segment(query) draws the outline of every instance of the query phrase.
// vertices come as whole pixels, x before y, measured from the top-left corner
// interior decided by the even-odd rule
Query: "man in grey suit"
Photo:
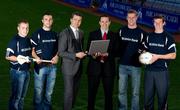
[[[74,103],[78,88],[80,81],[81,74],[82,68],[81,59],[83,59],[86,55],[83,51],[82,47],[83,39],[83,32],[79,28],[81,24],[82,19],[82,15],[80,13],[76,12],[74,13],[72,13],[70,20],[71,23],[69,27],[65,28],[59,35],[58,50],[59,54],[62,58],[62,67],[61,67],[63,75],[64,85],[64,110],[71,110]]]

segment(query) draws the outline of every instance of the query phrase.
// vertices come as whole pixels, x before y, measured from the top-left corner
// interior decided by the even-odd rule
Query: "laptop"
[[[92,41],[91,42],[90,47],[88,53],[88,55],[90,55],[94,54],[98,52],[103,53],[107,53],[107,52],[109,45],[110,40],[94,40]]]

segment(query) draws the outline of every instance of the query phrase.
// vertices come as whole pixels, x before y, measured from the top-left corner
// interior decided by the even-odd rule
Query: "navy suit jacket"
[[[89,59],[88,66],[88,75],[93,76],[99,75],[102,74],[106,76],[111,76],[115,75],[115,59],[117,52],[118,49],[117,44],[117,36],[114,32],[110,31],[107,34],[107,39],[111,40],[110,41],[108,49],[108,51],[107,51],[109,55],[108,56],[104,63],[101,63],[99,59],[95,59],[91,56]],[[102,34],[100,29],[99,29],[97,30],[96,30],[92,32],[90,32],[88,42],[87,50],[89,50],[89,48],[91,41],[96,40],[102,40]]]

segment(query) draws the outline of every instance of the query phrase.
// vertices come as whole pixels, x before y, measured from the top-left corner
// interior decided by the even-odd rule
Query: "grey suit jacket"
[[[79,30],[79,40],[76,40],[73,32],[71,28],[69,27],[67,28],[65,28],[62,32],[61,31],[59,35],[58,48],[58,52],[59,54],[62,58],[62,65],[61,70],[62,68],[62,73],[66,75],[75,75],[80,68],[80,63],[81,63],[80,59],[77,59],[75,55],[78,52],[82,51],[83,35],[83,34],[82,30]]]

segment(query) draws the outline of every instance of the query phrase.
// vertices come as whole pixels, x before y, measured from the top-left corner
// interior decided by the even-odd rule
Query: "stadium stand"
[[[81,7],[92,8],[92,10],[97,11],[104,12],[110,15],[115,16],[122,19],[125,19],[125,13],[126,13],[128,9],[132,8],[137,10],[140,15],[141,15],[138,20],[138,23],[152,27],[152,17],[158,14],[162,14],[165,18],[166,20],[166,24],[165,29],[171,32],[175,33],[179,33],[180,31],[180,24],[179,20],[180,14],[180,0],[80,0],[85,2],[81,3],[79,0],[64,0],[65,2],[70,3]],[[91,3],[95,1],[98,2],[102,5],[97,6],[93,6]],[[111,4],[112,5],[107,5],[107,4]],[[59,0],[57,1],[61,1],[63,0]],[[86,2],[89,1],[91,2]],[[73,1],[73,3],[71,2]]]
[[[180,0],[146,0],[146,2],[144,2],[143,6],[147,8],[151,8],[159,10],[166,12],[180,14]]]
[[[180,0],[115,0],[117,3],[117,1],[119,2],[131,4],[131,5],[142,6],[146,8],[151,8],[159,10],[166,12],[180,14]]]

